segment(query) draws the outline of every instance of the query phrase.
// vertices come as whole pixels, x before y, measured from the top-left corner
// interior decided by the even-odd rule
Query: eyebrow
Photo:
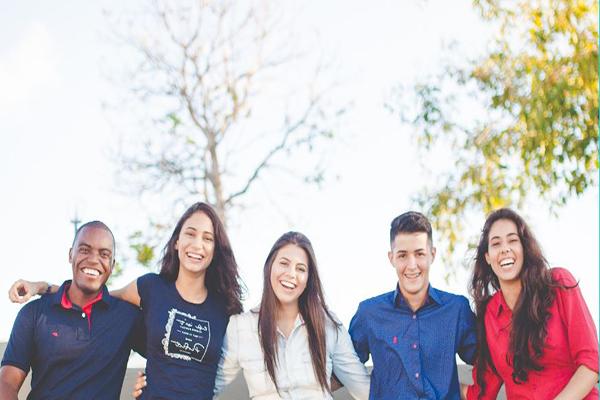
[[[92,246],[87,243],[83,242],[82,242],[78,244],[77,248],[85,247],[88,248],[92,249]],[[111,253],[112,255],[112,250],[108,248],[100,248],[99,251],[107,251]]]
[[[395,253],[408,253],[411,251],[403,249],[399,249],[395,251],[397,252]],[[414,250],[411,252],[416,252],[427,251],[427,249],[425,248],[419,248]]]
[[[196,232],[199,230],[192,226],[188,226],[183,229],[185,230],[192,230]],[[214,235],[214,232],[208,231],[202,231],[201,233],[207,234]]]

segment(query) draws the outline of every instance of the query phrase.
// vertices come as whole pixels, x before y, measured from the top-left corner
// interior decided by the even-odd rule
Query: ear
[[[487,264],[491,266],[490,258],[488,252],[487,251],[484,255],[485,257],[485,261],[486,259]]]
[[[392,251],[388,251],[388,258],[390,262],[391,266],[395,268],[394,264],[393,263],[393,255]]]
[[[69,258],[69,263],[72,263],[73,261],[73,248],[71,248],[69,249],[69,253],[68,260]]]
[[[436,247],[432,247],[431,250],[431,263],[433,263],[435,259],[436,253]]]
[[[177,239],[174,245],[174,249],[177,250],[178,250],[178,241]]]

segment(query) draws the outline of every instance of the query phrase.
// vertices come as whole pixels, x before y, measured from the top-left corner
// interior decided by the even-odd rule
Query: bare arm
[[[110,291],[110,294],[115,297],[130,303],[138,307],[139,307],[141,303],[141,299],[138,292],[137,285],[137,279],[131,282],[124,287],[120,289]]]
[[[46,282],[33,282],[19,279],[10,287],[9,292],[9,298],[11,302],[18,303],[24,303],[31,299],[34,295],[40,295],[45,293],[50,285],[50,293],[56,293],[60,287],[56,285],[51,285]]]
[[[0,368],[0,398],[4,400],[18,400],[18,393],[26,377],[27,373],[19,368],[9,365],[5,365]]]
[[[581,364],[571,378],[568,383],[554,400],[583,399],[591,390],[598,381],[598,373]]]

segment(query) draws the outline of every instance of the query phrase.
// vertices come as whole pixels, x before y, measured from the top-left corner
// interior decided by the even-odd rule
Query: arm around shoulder
[[[60,287],[56,285],[51,285],[46,282],[41,281],[39,282],[33,282],[21,279],[19,279],[11,285],[8,293],[10,301],[14,303],[24,303],[31,299],[34,295],[41,295],[47,293],[56,293]]]
[[[110,291],[110,294],[115,297],[125,301],[134,305],[140,308],[141,302],[141,298],[138,291],[137,279],[131,282],[122,288],[120,289]]]

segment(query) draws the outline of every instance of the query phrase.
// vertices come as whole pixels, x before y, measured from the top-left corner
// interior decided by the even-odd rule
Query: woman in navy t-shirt
[[[242,311],[241,298],[242,292],[237,265],[223,225],[213,208],[204,203],[196,203],[187,210],[179,220],[164,250],[159,274],[146,274],[112,294],[141,307],[146,325],[147,359],[146,373],[147,385],[141,399],[167,398],[188,399],[212,399],[216,372],[221,353],[221,348],[229,317]]]

